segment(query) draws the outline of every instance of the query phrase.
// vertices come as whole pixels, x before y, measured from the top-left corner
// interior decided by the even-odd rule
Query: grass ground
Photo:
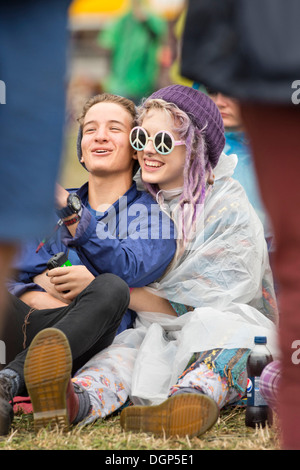
[[[118,451],[133,451],[137,450],[150,451],[184,451],[213,450],[280,450],[276,422],[272,428],[256,429],[247,428],[244,423],[245,410],[240,408],[232,408],[221,411],[218,421],[212,429],[199,438],[174,438],[170,439],[156,438],[151,435],[127,433],[123,432],[120,426],[119,416],[114,416],[104,420],[100,420],[93,425],[81,428],[75,427],[64,433],[59,430],[42,430],[35,434],[32,415],[16,415],[11,433],[0,441],[0,450],[87,450]]]

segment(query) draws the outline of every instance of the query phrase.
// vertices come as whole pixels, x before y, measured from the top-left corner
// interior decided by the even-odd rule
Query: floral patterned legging
[[[81,370],[72,380],[86,389],[89,394],[92,407],[89,415],[81,424],[89,424],[99,418],[103,418],[114,412],[124,405],[129,397],[129,388],[126,383],[119,379],[116,374],[107,367],[100,367],[90,366]],[[169,397],[182,388],[193,388],[200,391],[214,399],[220,409],[225,405],[238,399],[240,395],[237,390],[229,386],[226,377],[222,378],[205,364],[201,363],[194,368],[190,369],[179,378],[177,383],[169,391]],[[247,379],[245,373],[245,389]]]

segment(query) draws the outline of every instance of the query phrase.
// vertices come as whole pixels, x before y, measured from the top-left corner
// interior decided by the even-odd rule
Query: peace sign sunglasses
[[[171,153],[175,146],[184,145],[186,143],[182,141],[176,141],[170,132],[166,131],[158,131],[153,137],[149,137],[147,132],[142,126],[138,126],[133,128],[130,134],[130,142],[132,147],[136,150],[140,151],[144,149],[147,144],[149,140],[152,140],[154,148],[159,154],[163,155],[167,155]]]

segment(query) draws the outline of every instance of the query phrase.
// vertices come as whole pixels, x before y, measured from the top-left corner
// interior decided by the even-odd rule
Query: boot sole
[[[192,437],[201,435],[213,426],[217,420],[219,415],[219,410],[217,405],[214,400],[207,396],[198,394],[181,394],[175,395],[159,405],[153,406],[134,406],[125,408],[120,415],[121,427],[126,431],[151,433],[158,436],[174,437],[177,436],[181,437],[186,436]]]
[[[68,429],[69,424],[68,419],[66,403],[66,392],[72,369],[72,356],[68,341],[64,333],[57,329],[53,328],[48,328],[38,333],[33,340],[29,348],[24,365],[24,374],[26,386],[32,402],[34,417],[34,426],[36,431],[44,427],[48,427],[53,429],[58,427],[63,430]]]

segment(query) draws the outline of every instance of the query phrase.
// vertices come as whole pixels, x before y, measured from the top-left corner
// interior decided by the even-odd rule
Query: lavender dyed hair
[[[149,99],[138,108],[138,121],[140,125],[150,109],[154,109],[165,110],[174,120],[174,126],[173,130],[179,134],[181,140],[184,140],[186,145],[186,156],[183,175],[184,179],[183,190],[178,202],[179,214],[179,218],[182,234],[178,234],[181,239],[185,242],[190,235],[190,230],[193,230],[198,214],[197,208],[204,203],[207,191],[207,184],[213,184],[213,173],[206,147],[204,135],[204,129],[197,127],[186,113],[173,104],[160,99]],[[144,182],[144,185],[151,195],[156,198],[159,192],[159,186]]]

